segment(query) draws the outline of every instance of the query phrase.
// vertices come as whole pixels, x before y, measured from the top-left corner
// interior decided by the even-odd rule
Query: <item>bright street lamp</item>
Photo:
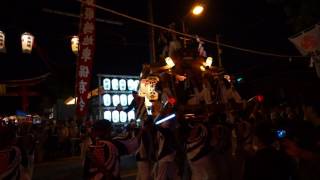
[[[202,13],[204,9],[203,5],[199,4],[197,5],[195,5],[192,10],[192,14],[197,16],[201,14]]]

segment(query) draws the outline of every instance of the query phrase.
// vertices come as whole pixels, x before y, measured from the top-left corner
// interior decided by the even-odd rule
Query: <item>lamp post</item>
[[[194,4],[190,11],[187,15],[185,15],[181,22],[182,26],[182,32],[185,33],[186,33],[186,26],[185,24],[186,20],[190,15],[191,13],[194,16],[199,16],[203,13],[204,9],[204,5],[199,3],[195,4]],[[186,38],[183,38],[183,45],[185,49],[187,45]]]

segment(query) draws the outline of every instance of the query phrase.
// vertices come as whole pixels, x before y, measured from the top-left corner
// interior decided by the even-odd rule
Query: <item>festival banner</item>
[[[310,54],[320,50],[320,27],[319,25],[315,25],[312,29],[305,31],[304,31],[298,35],[299,36],[289,38],[289,39],[296,47],[300,52],[301,54],[305,56],[310,55]]]
[[[76,78],[76,83],[77,105],[77,115],[81,117],[85,117],[88,109],[88,94],[90,91],[90,86],[92,74],[92,66],[95,48],[95,13],[96,9],[92,6],[95,2],[95,0],[84,0],[82,4],[81,11],[80,27],[79,36],[79,51],[77,63]]]

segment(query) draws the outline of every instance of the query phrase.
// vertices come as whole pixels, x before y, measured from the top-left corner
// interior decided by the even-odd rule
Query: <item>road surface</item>
[[[77,179],[81,180],[82,179],[82,175],[83,169],[82,171],[81,161],[79,157],[73,157],[69,158],[66,158],[53,161],[49,162],[41,163],[35,165],[33,180],[77,180]],[[121,158],[121,179],[124,180],[135,180],[137,171],[134,156],[126,156]]]

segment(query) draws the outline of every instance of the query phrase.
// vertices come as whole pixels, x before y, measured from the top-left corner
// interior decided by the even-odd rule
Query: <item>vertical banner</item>
[[[95,7],[91,6],[95,3],[95,0],[83,0],[81,8],[80,30],[79,31],[79,53],[77,62],[76,79],[76,83],[77,105],[77,115],[80,117],[85,117],[87,113],[88,109],[88,93],[90,90],[90,85],[92,73],[92,66],[95,48]]]

